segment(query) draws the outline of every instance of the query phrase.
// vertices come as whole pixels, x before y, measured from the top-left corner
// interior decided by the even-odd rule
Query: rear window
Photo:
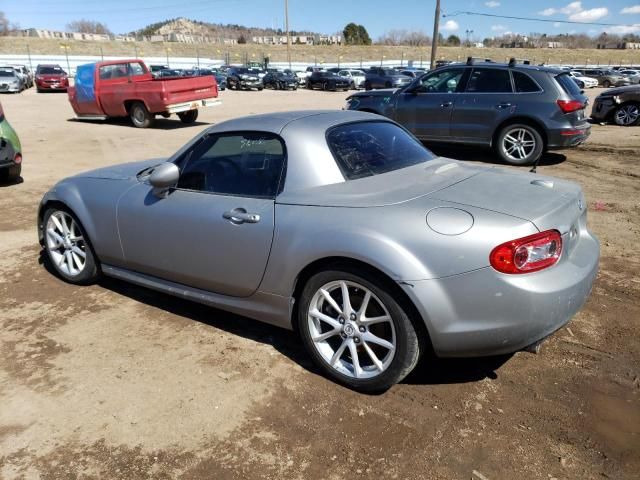
[[[574,96],[580,95],[581,90],[568,73],[563,73],[554,77],[564,91],[568,94]]]
[[[327,141],[331,151],[340,169],[347,180],[351,180],[381,174],[400,169],[428,161],[434,158],[433,154],[421,144],[418,140],[403,129],[391,122],[358,122],[341,125],[330,130],[327,135]]]
[[[522,72],[512,71],[515,87],[515,91],[519,93],[525,93],[540,92],[541,88],[539,86],[530,76]]]

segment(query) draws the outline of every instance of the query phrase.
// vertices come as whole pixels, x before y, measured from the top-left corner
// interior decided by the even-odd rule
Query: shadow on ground
[[[446,144],[430,144],[426,146],[437,155],[457,160],[470,161],[474,161],[499,165],[507,165],[491,149],[474,146],[454,146]],[[566,156],[556,152],[544,152],[537,166],[541,167],[560,164],[566,161]],[[523,172],[529,171],[532,166],[521,166]]]
[[[208,125],[210,123],[197,121],[190,124],[185,124],[176,117],[172,118],[164,118],[160,117],[155,119],[153,123],[148,129],[165,130],[173,130]],[[131,123],[128,117],[113,117],[105,120],[89,120],[74,118],[69,118],[67,121],[71,122],[84,123],[99,125],[107,124],[109,125],[126,127],[131,128],[135,128]]]

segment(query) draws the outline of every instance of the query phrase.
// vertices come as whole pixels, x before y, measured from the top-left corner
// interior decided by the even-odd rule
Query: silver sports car
[[[441,356],[480,356],[530,349],[570,320],[585,302],[598,268],[599,243],[586,227],[586,202],[579,186],[563,180],[436,157],[397,123],[373,114],[349,111],[303,111],[243,117],[212,126],[170,157],[95,170],[62,180],[43,197],[38,218],[39,239],[53,268],[65,281],[86,285],[104,274],[297,331],[313,360],[330,377],[360,391],[383,391],[409,374],[426,350]]]

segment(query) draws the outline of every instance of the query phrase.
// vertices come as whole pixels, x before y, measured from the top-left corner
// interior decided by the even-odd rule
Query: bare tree
[[[396,29],[385,32],[380,38],[379,36],[377,43],[387,45],[425,46],[430,45],[431,41],[430,37],[421,31],[411,31],[404,29]]]
[[[111,35],[112,33],[106,25],[100,22],[83,19],[70,22],[66,27],[69,32],[80,33],[103,34]]]
[[[14,24],[10,23],[4,12],[0,11],[0,36],[6,36],[12,34],[14,31],[19,30],[19,25],[14,23]]]

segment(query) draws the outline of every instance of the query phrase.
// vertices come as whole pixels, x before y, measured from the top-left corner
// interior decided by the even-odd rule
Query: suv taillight
[[[549,230],[540,233],[503,243],[493,249],[490,255],[490,263],[493,268],[502,273],[514,274],[535,272],[554,265],[560,257],[562,250],[562,238],[560,234],[557,230]]]
[[[571,113],[580,110],[584,108],[583,102],[576,100],[557,100],[557,103],[560,109],[565,113]]]
[[[17,153],[14,158],[14,163],[17,164],[21,164],[22,160],[22,155],[19,153]]]

